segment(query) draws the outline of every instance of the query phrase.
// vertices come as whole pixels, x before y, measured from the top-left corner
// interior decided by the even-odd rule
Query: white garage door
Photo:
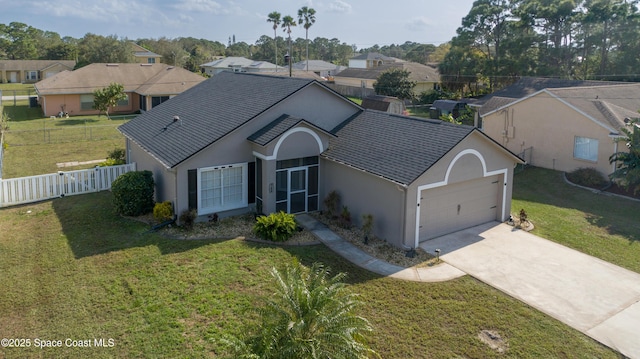
[[[498,175],[448,185],[422,191],[420,206],[420,226],[419,234],[420,242],[463,229],[471,227],[497,219],[500,183]]]

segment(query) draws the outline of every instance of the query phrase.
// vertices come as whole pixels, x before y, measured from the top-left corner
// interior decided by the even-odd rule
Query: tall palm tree
[[[298,24],[304,24],[303,26],[306,32],[305,38],[306,42],[306,71],[308,71],[309,53],[308,33],[308,29],[315,23],[315,15],[316,11],[312,8],[306,7],[308,6],[304,6],[298,10]]]
[[[243,342],[234,338],[222,340],[233,353],[236,358],[367,358],[371,355],[378,356],[376,352],[369,348],[364,341],[366,334],[372,332],[372,328],[368,321],[354,313],[354,308],[361,303],[355,294],[350,293],[342,280],[346,276],[343,272],[331,278],[328,270],[318,263],[313,264],[309,270],[298,263],[287,267],[283,273],[273,268],[272,273],[276,283],[276,291],[273,296],[260,311],[262,318],[259,334]]]
[[[291,49],[291,27],[295,27],[296,25],[294,18],[289,15],[287,15],[282,19],[282,23],[281,28],[282,26],[283,31],[287,32],[288,36],[289,58],[289,66],[290,74],[289,74],[291,77],[291,62],[293,58],[292,56]]]
[[[281,15],[279,12],[275,11],[271,12],[268,16],[267,22],[269,22],[273,23],[274,37],[275,53],[275,57],[276,73],[277,71],[278,56],[277,47],[277,36],[276,31],[279,26],[281,22]]]

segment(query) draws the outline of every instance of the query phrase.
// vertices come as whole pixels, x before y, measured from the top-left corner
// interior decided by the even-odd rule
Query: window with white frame
[[[127,97],[123,99],[118,101],[116,105],[117,106],[128,106],[129,104],[129,96],[128,94],[125,94],[126,96]]]
[[[203,214],[212,213],[246,207],[248,203],[247,183],[248,179],[248,163],[215,167],[203,168],[198,170],[198,183],[199,187],[198,206],[198,213]]]
[[[598,140],[585,137],[576,136],[574,140],[574,158],[586,160],[596,162],[598,158]]]
[[[82,94],[84,95],[80,95],[80,109],[83,110],[91,110],[93,109],[94,101],[94,96],[91,94]]]
[[[38,72],[36,71],[27,71],[27,80],[37,80],[38,78]]]

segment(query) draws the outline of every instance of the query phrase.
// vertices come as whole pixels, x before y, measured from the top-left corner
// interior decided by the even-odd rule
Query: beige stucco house
[[[615,164],[609,164],[609,158],[614,152],[627,150],[622,141],[624,134],[620,131],[631,119],[640,117],[640,84],[626,83],[606,83],[606,82],[583,84],[564,81],[565,85],[576,85],[571,87],[545,87],[517,99],[500,96],[494,96],[479,109],[482,131],[508,149],[526,159],[531,165],[568,172],[579,168],[594,167],[605,176],[613,172]]]
[[[146,111],[201,82],[206,78],[184,69],[164,64],[136,64],[132,63],[110,64],[99,63],[89,65],[73,71],[66,71],[36,83],[35,88],[45,116],[54,116],[61,112],[66,112],[72,115],[86,115],[95,114],[99,112],[93,109],[93,92],[98,89],[106,87],[113,83],[123,84],[127,99],[119,102],[117,106],[109,112],[114,113],[133,113],[139,111]]]
[[[0,60],[0,83],[33,83],[53,76],[60,72],[73,70],[77,62],[70,60]]]
[[[156,201],[172,201],[176,215],[193,208],[202,217],[216,213],[221,216],[252,211],[267,213],[282,211],[293,213],[312,212],[323,208],[323,200],[330,191],[337,191],[358,226],[363,214],[373,214],[374,234],[398,247],[415,248],[419,242],[481,223],[505,220],[509,217],[514,166],[522,160],[473,127],[452,125],[441,121],[420,119],[364,109],[315,80],[244,73],[222,72],[118,128],[127,137],[127,158],[140,170],[153,171],[156,187]]]
[[[143,64],[150,63],[148,64],[160,63],[162,56],[151,51],[133,42],[130,43],[132,48],[134,59],[136,63],[145,63]]]
[[[336,85],[346,86],[354,88],[374,89],[374,84],[383,72],[396,68],[409,72],[409,79],[417,83],[412,92],[417,96],[424,92],[431,91],[438,88],[440,81],[440,76],[437,69],[430,66],[417,63],[398,60],[397,61],[380,64],[376,66],[365,68],[357,68],[351,67],[342,71],[333,78]]]

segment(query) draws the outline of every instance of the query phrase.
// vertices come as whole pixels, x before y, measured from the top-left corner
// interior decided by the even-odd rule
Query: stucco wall
[[[322,202],[329,192],[336,190],[341,197],[341,206],[348,206],[354,225],[361,227],[363,214],[372,214],[374,222],[373,232],[376,237],[384,239],[393,245],[402,247],[403,237],[404,191],[402,187],[383,179],[329,160],[322,159],[320,172],[321,194],[320,201]]]
[[[175,190],[175,177],[173,171],[167,169],[154,159],[150,155],[144,151],[136,144],[127,139],[126,143],[128,158],[128,162],[135,162],[138,171],[148,170],[152,172],[155,184],[155,199],[157,202],[170,201],[174,204],[174,208],[177,208],[177,198]],[[181,212],[175,211],[179,214]]]
[[[94,115],[100,112],[96,110],[80,110],[80,94],[67,94],[65,95],[44,95],[40,97],[40,102],[43,107],[43,112],[45,117],[54,116],[58,114],[61,110],[61,106],[64,106],[66,112],[72,116],[85,115]],[[128,93],[129,99],[129,104],[126,106],[118,106],[110,109],[110,114],[125,113],[133,113],[139,109],[139,104],[138,95],[134,93]]]
[[[615,151],[615,143],[609,136],[609,130],[596,123],[567,105],[545,93],[541,93],[533,97],[525,100],[483,118],[483,131],[498,142],[513,152],[518,154],[529,147],[533,148],[530,164],[541,167],[563,171],[570,171],[583,167],[594,167],[604,175],[611,173],[613,169],[607,158]],[[598,149],[598,157],[596,162],[574,158],[574,142],[575,136],[591,138],[599,140]]]

